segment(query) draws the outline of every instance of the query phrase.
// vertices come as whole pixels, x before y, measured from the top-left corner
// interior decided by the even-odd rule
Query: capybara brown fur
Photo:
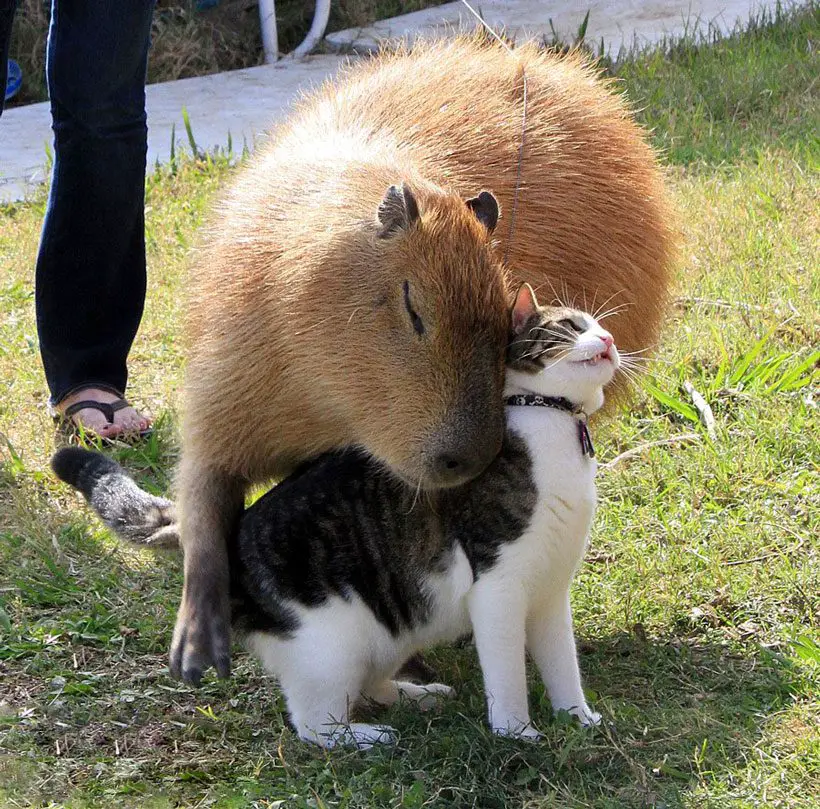
[[[588,308],[619,307],[606,324],[624,351],[644,349],[655,342],[664,306],[673,245],[669,211],[656,159],[623,101],[578,55],[558,56],[528,45],[511,52],[500,46],[462,39],[382,56],[354,66],[305,99],[239,175],[220,208],[194,264],[191,281],[188,360],[179,485],[185,585],[172,647],[171,668],[195,683],[209,664],[225,675],[229,667],[226,545],[248,485],[287,473],[295,464],[330,448],[360,446],[401,477],[427,489],[456,484],[477,475],[498,451],[502,430],[501,388],[511,289],[526,280],[547,300],[554,295]]]

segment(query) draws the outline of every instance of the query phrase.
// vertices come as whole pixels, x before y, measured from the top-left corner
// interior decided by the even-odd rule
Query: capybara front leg
[[[221,678],[230,675],[230,626],[229,571],[227,545],[243,508],[245,481],[210,468],[190,457],[183,457],[179,479],[180,538],[184,553],[184,587],[173,638],[170,657],[170,672],[197,686],[204,672],[212,664]]]

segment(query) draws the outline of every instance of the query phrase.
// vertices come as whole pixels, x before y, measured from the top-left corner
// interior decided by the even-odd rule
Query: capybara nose
[[[435,458],[434,467],[436,476],[442,485],[457,485],[474,477],[478,472],[476,462],[468,456],[447,453],[439,455]]]
[[[498,447],[489,442],[487,446],[469,450],[445,452],[437,455],[434,459],[434,473],[438,483],[443,486],[455,486],[466,482],[478,476],[489,464],[498,452]]]

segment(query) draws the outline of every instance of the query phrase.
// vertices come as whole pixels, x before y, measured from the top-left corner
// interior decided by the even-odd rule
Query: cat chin
[[[610,360],[600,360],[595,362],[587,361],[583,361],[572,364],[572,370],[573,374],[578,374],[578,382],[576,382],[579,388],[587,388],[591,385],[602,388],[611,383],[616,374],[616,367]],[[569,380],[567,384],[571,387],[573,380]]]
[[[555,368],[536,376],[525,376],[516,374],[508,379],[516,389],[512,392],[519,392],[518,387],[526,391],[546,396],[565,398],[576,404],[581,404],[588,413],[600,407],[603,400],[603,388],[614,379],[616,372],[614,364],[608,361],[604,361],[591,365],[572,362],[564,363],[561,368]]]

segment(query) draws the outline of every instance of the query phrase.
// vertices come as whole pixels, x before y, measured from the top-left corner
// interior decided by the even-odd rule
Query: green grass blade
[[[584,41],[588,26],[589,19],[590,15],[590,10],[588,10],[582,22],[579,27],[576,38],[576,44],[582,44]]]
[[[758,389],[760,388],[790,360],[794,357],[792,352],[783,352],[767,359],[759,364],[750,372],[749,377],[748,387]]]
[[[675,412],[694,424],[700,424],[700,420],[696,409],[683,401],[665,392],[648,380],[644,382],[644,388],[656,401]]]
[[[182,116],[189,143],[194,157],[198,156],[198,151],[187,108],[183,106],[182,109]]]
[[[804,387],[820,376],[820,372],[817,367],[820,362],[820,350],[817,350],[808,356],[805,360],[789,371],[786,372],[783,376],[767,389],[767,392],[783,392],[795,390]],[[814,366],[814,371],[804,377],[805,373]]]
[[[731,386],[736,386],[745,376],[751,364],[760,354],[772,336],[780,326],[778,325],[771,329],[761,338],[743,355],[731,374],[729,379]]]
[[[175,123],[172,123],[171,140],[170,148],[169,165],[171,174],[176,174],[176,146]]]

